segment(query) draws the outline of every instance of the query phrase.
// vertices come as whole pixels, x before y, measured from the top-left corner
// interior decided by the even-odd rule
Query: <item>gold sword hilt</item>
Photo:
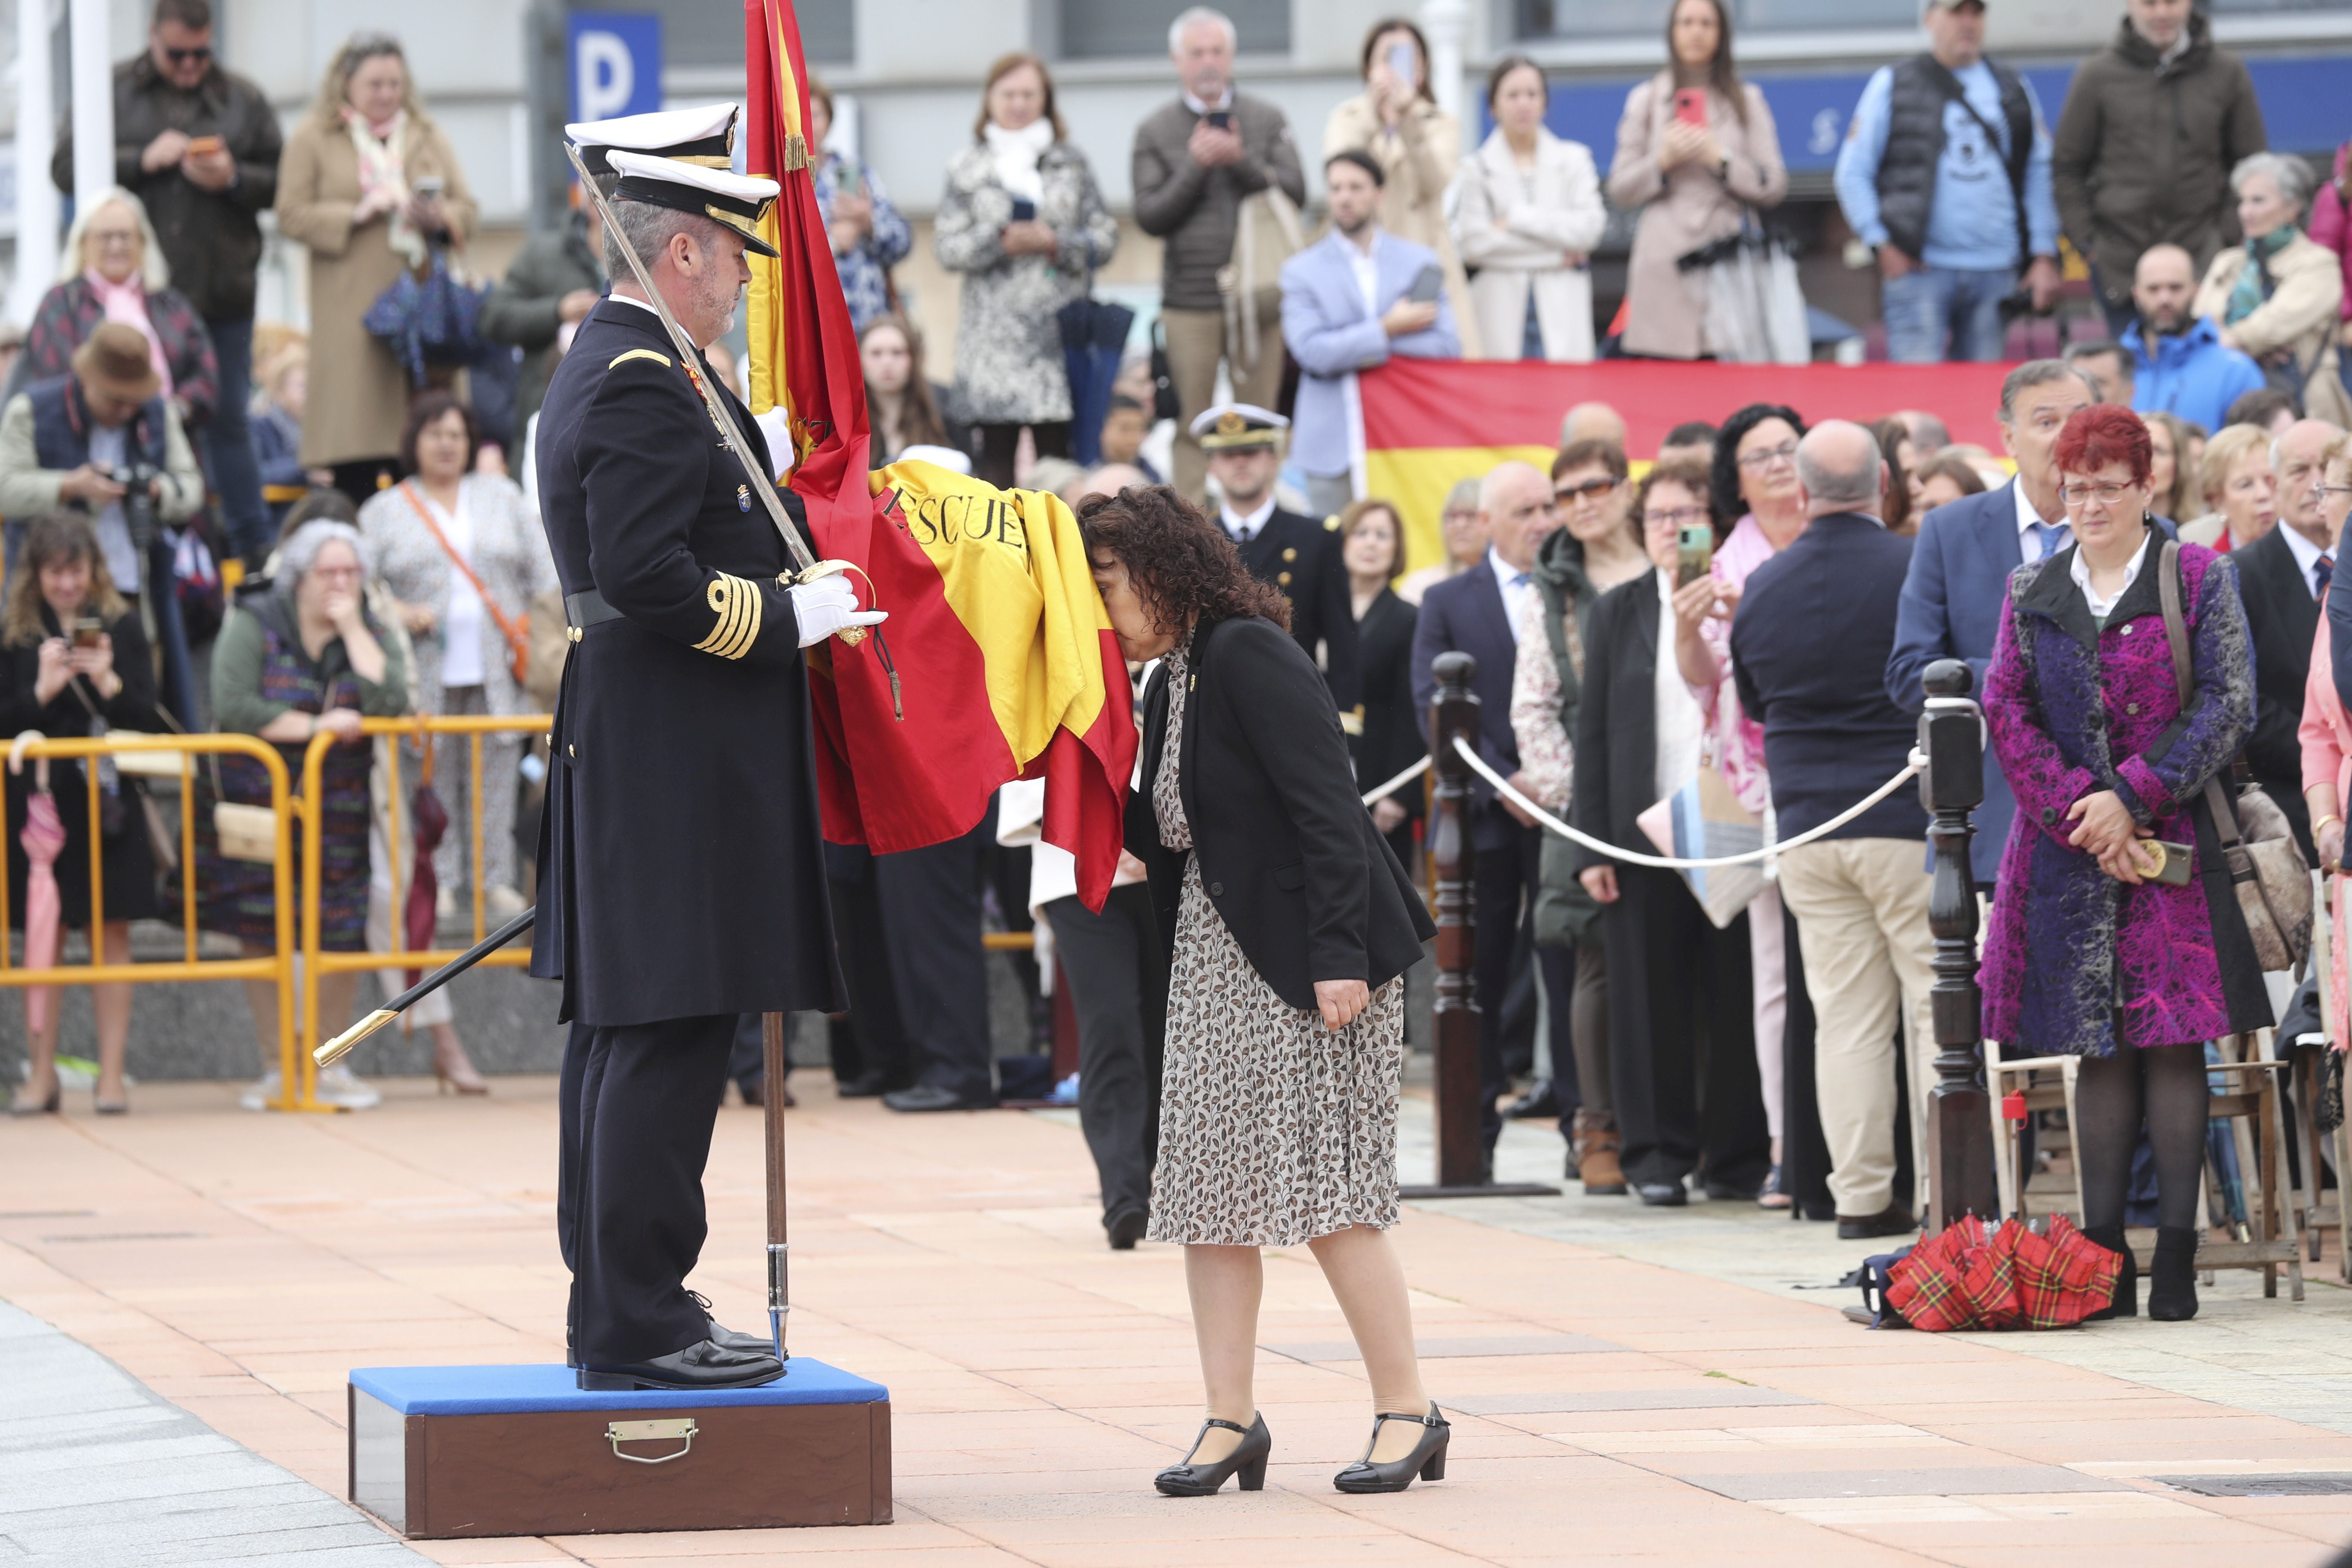
[[[869,597],[878,608],[878,595],[868,574],[854,563],[841,560],[824,560],[788,575],[787,581],[793,585],[807,584],[829,576],[854,573],[866,582]],[[834,635],[847,647],[857,647],[868,636],[868,627],[851,626]]]

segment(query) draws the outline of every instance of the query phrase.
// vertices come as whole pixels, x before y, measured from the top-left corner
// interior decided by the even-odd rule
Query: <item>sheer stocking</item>
[[[2134,1150],[2145,1119],[2158,1174],[2159,1224],[2184,1228],[2194,1225],[2209,1109],[2201,1042],[2147,1047],[2122,1047],[2115,1058],[2084,1059],[2078,1077],[2074,1133],[2086,1226],[2122,1224]]]

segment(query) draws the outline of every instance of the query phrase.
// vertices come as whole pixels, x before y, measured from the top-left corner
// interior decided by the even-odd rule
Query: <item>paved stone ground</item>
[[[1177,1248],[1104,1249],[1082,1141],[1054,1116],[994,1113],[911,1119],[830,1097],[821,1074],[799,1074],[804,1106],[792,1117],[797,1349],[889,1384],[896,1405],[898,1524],[881,1529],[415,1543],[439,1563],[1002,1564],[1072,1568],[1213,1564],[1600,1563],[1801,1565],[2128,1563],[2315,1568],[2352,1535],[2352,1496],[2206,1497],[2156,1477],[2352,1476],[2352,1439],[2330,1405],[2352,1297],[2315,1277],[2305,1304],[2262,1300],[2229,1276],[2194,1324],[2120,1323],[2063,1335],[1964,1337],[1862,1331],[1836,1313],[1843,1295],[1794,1289],[1836,1279],[1865,1247],[1731,1205],[1664,1213],[1582,1197],[1417,1206],[1399,1231],[1433,1393],[1456,1413],[1450,1479],[1391,1498],[1344,1499],[1327,1478],[1363,1443],[1366,1388],[1339,1314],[1304,1248],[1270,1255],[1259,1394],[1278,1447],[1265,1493],[1162,1500],[1147,1478],[1192,1436],[1199,1393]],[[488,1103],[434,1100],[428,1084],[394,1082],[380,1111],[332,1119],[241,1116],[227,1085],[153,1087],[123,1121],[74,1114],[0,1127],[0,1292],[236,1443],[332,1495],[344,1488],[343,1373],[353,1364],[559,1359],[563,1276],[551,1237],[553,1084],[504,1079]],[[698,1283],[735,1322],[760,1315],[760,1121],[730,1109],[713,1149],[711,1240]],[[1557,1134],[1514,1128],[1506,1173],[1556,1171]],[[1426,1108],[1409,1104],[1407,1167],[1426,1157]],[[2298,1380],[2326,1392],[2296,1406],[2282,1389]]]

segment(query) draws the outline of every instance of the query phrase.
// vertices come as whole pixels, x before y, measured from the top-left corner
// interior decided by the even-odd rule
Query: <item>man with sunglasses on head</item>
[[[275,538],[264,504],[248,422],[256,273],[262,247],[257,215],[274,204],[282,140],[277,118],[256,84],[222,68],[215,53],[213,0],[155,0],[145,52],[117,66],[113,74],[115,181],[141,198],[153,225],[172,281],[205,321],[219,363],[217,411],[192,437],[201,443],[233,547],[257,564]],[[69,195],[74,185],[71,137],[60,135],[52,165],[53,182]]]

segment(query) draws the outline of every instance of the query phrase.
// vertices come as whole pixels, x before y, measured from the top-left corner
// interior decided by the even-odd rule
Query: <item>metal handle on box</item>
[[[684,1457],[689,1452],[698,1429],[693,1418],[609,1423],[606,1434],[615,1458],[627,1461],[646,1464],[660,1464]],[[622,1451],[621,1444],[640,1441],[677,1441],[681,1446],[673,1452],[656,1457],[635,1456]]]

